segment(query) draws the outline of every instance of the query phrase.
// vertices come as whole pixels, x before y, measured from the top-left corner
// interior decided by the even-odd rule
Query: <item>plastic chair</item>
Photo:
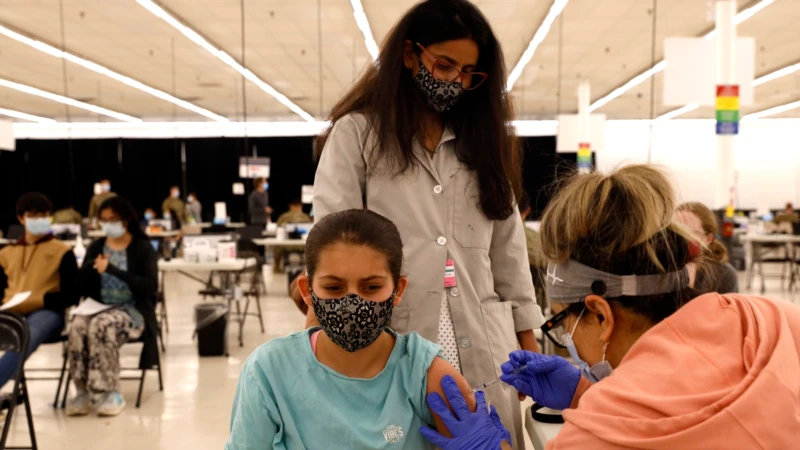
[[[7,412],[0,442],[0,449],[28,449],[37,450],[37,446],[34,426],[24,371],[25,358],[21,357],[15,374],[13,390],[9,393],[0,394],[0,410],[6,410]],[[3,312],[0,315],[0,350],[8,352],[13,351],[23,355],[27,355],[29,344],[29,332],[27,323],[23,317],[15,313]],[[6,443],[10,429],[15,407],[21,404],[25,406],[31,445],[27,447],[7,447]]]

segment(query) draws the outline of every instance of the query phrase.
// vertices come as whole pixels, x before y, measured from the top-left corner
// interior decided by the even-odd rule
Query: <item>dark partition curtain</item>
[[[183,199],[190,192],[195,192],[203,207],[205,221],[213,216],[214,202],[226,202],[229,216],[235,221],[246,220],[246,199],[253,187],[251,180],[240,179],[238,170],[239,158],[246,155],[272,158],[269,194],[274,217],[287,210],[290,200],[300,197],[302,185],[312,185],[317,165],[313,157],[313,137],[286,137],[282,138],[249,138],[245,149],[245,138],[219,138],[185,139],[186,160],[185,173],[181,158],[181,139],[131,139],[73,140],[71,147],[66,140],[18,140],[16,152],[0,152],[0,229],[6,231],[9,224],[15,222],[14,205],[20,195],[29,191],[39,191],[50,197],[57,209],[72,205],[83,214],[87,214],[94,183],[109,177],[114,191],[129,198],[140,215],[149,207],[159,210],[172,185],[181,185]],[[576,154],[555,154],[555,137],[522,137],[524,184],[533,204],[532,220],[537,220],[553,194],[553,182],[559,174],[574,170],[576,163]],[[233,195],[232,185],[237,182],[245,183],[245,195]]]

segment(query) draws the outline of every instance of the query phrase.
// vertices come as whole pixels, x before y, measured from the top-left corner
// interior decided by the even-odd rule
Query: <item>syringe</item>
[[[479,390],[482,390],[499,382],[502,381],[500,377],[498,377],[482,384],[472,389],[469,393],[473,394]],[[527,365],[522,365],[512,371],[512,374],[518,374],[522,372],[526,369]]]

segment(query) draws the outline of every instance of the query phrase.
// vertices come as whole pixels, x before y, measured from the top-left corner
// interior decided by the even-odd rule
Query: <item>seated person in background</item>
[[[30,291],[31,295],[21,304],[10,310],[25,315],[30,331],[28,355],[34,352],[40,344],[47,340],[56,338],[64,329],[64,317],[66,308],[77,303],[78,296],[75,290],[74,283],[77,272],[77,265],[75,257],[69,246],[55,239],[50,232],[50,215],[53,206],[46,197],[39,193],[27,193],[20,197],[16,206],[17,219],[25,226],[25,235],[15,244],[9,245],[0,250],[0,293],[3,303],[8,302],[15,294]],[[14,376],[19,360],[19,354],[15,352],[6,352],[0,359],[0,388]]]
[[[283,226],[290,223],[308,223],[312,222],[311,218],[303,212],[303,204],[299,198],[294,198],[289,204],[289,211],[281,214],[277,220],[277,226]]]
[[[147,230],[147,228],[149,225],[150,221],[156,218],[155,210],[151,208],[147,208],[144,212],[142,220],[140,221],[140,225],[143,230]]]
[[[82,217],[78,211],[76,211],[72,205],[68,205],[66,208],[56,211],[53,215],[53,224],[82,224]]]
[[[157,255],[140,228],[134,209],[126,199],[118,196],[108,200],[101,205],[99,215],[101,226],[107,237],[92,241],[78,276],[78,289],[81,294],[113,307],[92,316],[75,316],[70,327],[68,347],[69,369],[78,394],[67,403],[67,415],[88,415],[93,404],[97,405],[97,413],[102,416],[115,416],[125,408],[126,403],[119,389],[119,346],[142,337],[145,346],[142,352],[140,367],[152,367],[157,355],[155,305],[157,286]]]
[[[544,287],[544,275],[546,271],[547,262],[541,250],[541,239],[539,233],[527,226],[524,226],[530,268],[534,285],[537,303],[543,309],[547,307],[546,297]],[[530,198],[525,192],[520,199],[518,206],[523,224],[531,213]]]
[[[689,228],[708,248],[708,255],[712,270],[709,277],[699,273],[696,287],[703,292],[716,292],[721,294],[738,292],[738,275],[736,271],[728,262],[728,252],[726,246],[716,238],[719,232],[717,219],[713,212],[704,205],[697,202],[689,202],[679,206],[675,215],[675,220]]]
[[[303,212],[303,204],[299,198],[295,198],[290,202],[288,211],[280,215],[277,221],[277,226],[284,226],[291,223],[309,223],[312,221],[310,217]],[[273,268],[275,273],[280,273],[283,266],[283,260],[287,247],[273,247],[273,257],[274,263]]]
[[[777,214],[772,222],[779,225],[785,223],[789,224],[800,221],[800,217],[795,213],[792,203],[787,203],[783,212]],[[790,230],[787,232],[791,233],[791,225],[786,229]]]
[[[393,223],[371,210],[347,210],[327,216],[310,231],[306,245],[307,273],[299,278],[299,287],[307,305],[313,305],[323,326],[272,340],[256,349],[243,367],[232,411],[231,432],[225,450],[286,449],[364,449],[369,448],[434,449],[423,437],[419,427],[435,425],[439,431],[449,435],[440,418],[432,413],[425,401],[426,393],[441,392],[443,377],[447,386],[458,385],[472,411],[483,401],[483,392],[472,396],[467,381],[440,355],[440,347],[414,333],[400,335],[388,328],[394,306],[401,302],[408,280],[401,275],[403,247],[399,232]],[[509,448],[510,437],[497,430],[493,441],[499,449],[504,438],[508,441],[503,448]]]
[[[186,210],[184,202],[180,197],[180,189],[177,185],[170,188],[170,196],[165,199],[162,203],[161,209],[163,214],[163,219],[170,219],[174,222],[176,221],[180,224],[186,223]]]
[[[93,196],[90,201],[88,217],[90,219],[96,219],[99,207],[104,201],[116,195],[116,194],[111,191],[111,187],[110,180],[106,179],[102,179],[99,184],[100,184],[100,189]]]
[[[186,212],[187,220],[191,223],[198,223],[202,222],[202,205],[197,198],[197,195],[192,191],[187,197]]]

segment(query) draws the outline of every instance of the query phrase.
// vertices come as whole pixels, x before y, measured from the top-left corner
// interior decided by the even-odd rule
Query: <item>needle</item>
[[[482,384],[472,389],[469,393],[473,394],[478,390],[482,390],[499,382],[502,381],[500,377],[498,377]],[[523,365],[512,371],[512,374],[518,374],[525,370],[527,366]]]

